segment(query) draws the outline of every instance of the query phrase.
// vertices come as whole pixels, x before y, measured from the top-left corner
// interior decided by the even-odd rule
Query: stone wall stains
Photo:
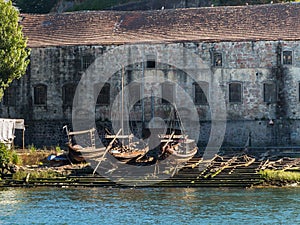
[[[222,93],[226,104],[227,126],[224,142],[224,146],[244,146],[250,135],[252,146],[295,145],[300,144],[300,112],[299,93],[300,71],[300,52],[299,41],[246,41],[244,42],[188,42],[173,44],[190,50],[211,70],[205,75],[198,73],[199,80],[209,81],[208,100],[212,100],[216,91]],[[62,95],[62,89],[65,84],[71,83],[76,86],[85,72],[88,68],[96,73],[101,65],[88,67],[98,58],[117,46],[102,46],[74,46],[33,48],[31,52],[31,63],[27,73],[21,80],[14,82],[18,90],[17,102],[16,106],[6,106],[1,103],[1,117],[24,118],[27,125],[26,136],[26,144],[34,144],[38,146],[51,146],[64,144],[64,134],[61,127],[66,124],[71,124],[72,114],[72,108],[63,104]],[[130,59],[134,56],[129,52],[127,56],[129,65],[125,66],[125,84],[130,83],[148,76],[154,77],[158,80],[171,81],[178,85],[176,90],[183,89],[193,100],[194,96],[194,79],[187,73],[173,65],[162,63],[156,58],[155,68],[146,68],[146,62],[141,59],[138,63],[130,64]],[[172,107],[162,103],[160,98],[152,98],[148,96],[144,101],[144,107],[140,104],[136,104],[130,111],[131,119],[138,124],[150,120],[154,111],[156,116],[167,120]],[[211,109],[209,105],[196,105],[199,118],[200,128],[199,144],[205,146],[210,134]],[[37,83],[47,85],[47,103],[43,105],[34,105],[34,87]],[[110,86],[111,103],[115,100],[121,89],[121,70],[108,79]],[[229,87],[230,82],[240,82],[242,86],[242,101],[238,103],[229,102]],[[266,82],[275,82],[277,89],[277,102],[264,102],[264,90],[262,85]],[[96,120],[100,123],[107,123],[111,115],[111,106],[103,105],[96,105],[95,110]],[[283,50],[291,50],[293,54],[293,65],[283,65],[281,57]],[[222,67],[213,66],[212,52],[222,53]],[[183,65],[192,70],[193,66],[184,52],[180,55],[171,56],[182,60]],[[150,88],[145,84],[143,93],[154,91],[161,94],[161,86],[157,85]],[[157,56],[149,44],[149,51],[144,58]],[[184,104],[181,94],[176,94],[177,103]],[[270,125],[270,119],[275,123]]]

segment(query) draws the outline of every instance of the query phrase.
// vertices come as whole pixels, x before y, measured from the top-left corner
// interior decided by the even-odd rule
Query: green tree
[[[14,4],[19,8],[22,13],[36,13],[38,14],[49,13],[56,4],[57,4],[58,0],[13,0]]]
[[[26,40],[22,33],[22,29],[18,22],[19,20],[19,13],[10,0],[8,1],[4,0],[0,0],[0,101],[2,98],[5,90],[13,80],[19,78],[25,74],[29,61],[29,49],[26,48]]]

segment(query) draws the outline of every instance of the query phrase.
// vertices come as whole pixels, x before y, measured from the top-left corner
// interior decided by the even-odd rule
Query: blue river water
[[[193,224],[300,224],[300,188],[274,188],[252,189],[229,189],[159,188],[123,189],[115,188],[67,188],[63,189],[43,188],[21,189],[0,189],[0,224],[60,224],[64,225],[77,224]]]

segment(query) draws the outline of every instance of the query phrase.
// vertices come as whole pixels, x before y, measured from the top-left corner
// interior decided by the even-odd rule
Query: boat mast
[[[142,67],[142,97],[141,95],[142,101],[142,126],[144,126],[145,120],[144,109],[145,111],[144,98],[144,89],[145,87],[144,84],[145,86],[144,82],[145,70],[144,72],[145,63],[143,60]]]
[[[125,134],[124,133],[124,66],[122,66],[122,70],[121,83],[121,135]]]

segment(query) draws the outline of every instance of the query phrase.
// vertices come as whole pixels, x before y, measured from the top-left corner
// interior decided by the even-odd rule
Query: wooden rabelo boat
[[[158,158],[159,160],[163,160],[169,157],[174,164],[180,164],[185,163],[195,156],[195,155],[198,151],[198,148],[196,144],[194,139],[189,139],[187,135],[181,135],[183,134],[175,135],[174,132],[172,134],[166,135],[160,135],[159,138],[161,138],[161,152]]]
[[[68,138],[68,144],[67,142],[68,148],[68,156],[71,162],[74,163],[80,163],[85,162],[89,160],[96,160],[103,157],[105,153],[106,149],[106,147],[96,148],[95,143],[94,132],[95,134],[95,128],[89,129],[90,130],[76,131],[70,132],[66,126],[63,128],[66,129],[67,134]],[[90,136],[88,138],[90,142],[87,147],[81,147],[83,146],[77,144],[73,144],[73,137],[76,135],[86,135]]]
[[[145,143],[140,141],[141,140],[135,141],[133,141],[134,137],[133,133],[124,134],[124,72],[124,67],[122,67],[121,88],[121,105],[120,103],[121,108],[120,113],[121,111],[120,119],[121,117],[121,127],[116,135],[112,135],[109,131],[108,134],[104,137],[112,143],[112,145],[108,152],[121,162],[124,163],[134,162],[138,159],[143,157],[149,150],[149,148]]]
[[[120,135],[118,134],[122,131],[121,130],[116,134],[118,135],[113,135],[109,134],[105,136],[107,140],[115,140],[113,144],[112,142],[112,147],[110,148],[109,153],[121,162],[124,163],[132,163],[146,155],[146,154],[149,150],[149,146],[139,141],[133,141],[134,136],[133,134],[127,135]]]
[[[139,142],[133,142],[133,135],[120,135],[121,130],[115,135],[106,135],[105,137],[109,142],[108,146],[99,148],[96,148],[95,143],[95,138],[94,136],[95,128],[93,128],[88,130],[69,132],[66,127],[68,138],[68,156],[72,163],[78,163],[85,162],[89,160],[94,160],[98,161],[105,158],[106,153],[109,153],[122,163],[134,162],[135,160],[144,156],[149,150],[148,146],[146,144]],[[87,147],[83,147],[77,144],[73,144],[73,135],[83,135],[89,134],[90,143]]]

